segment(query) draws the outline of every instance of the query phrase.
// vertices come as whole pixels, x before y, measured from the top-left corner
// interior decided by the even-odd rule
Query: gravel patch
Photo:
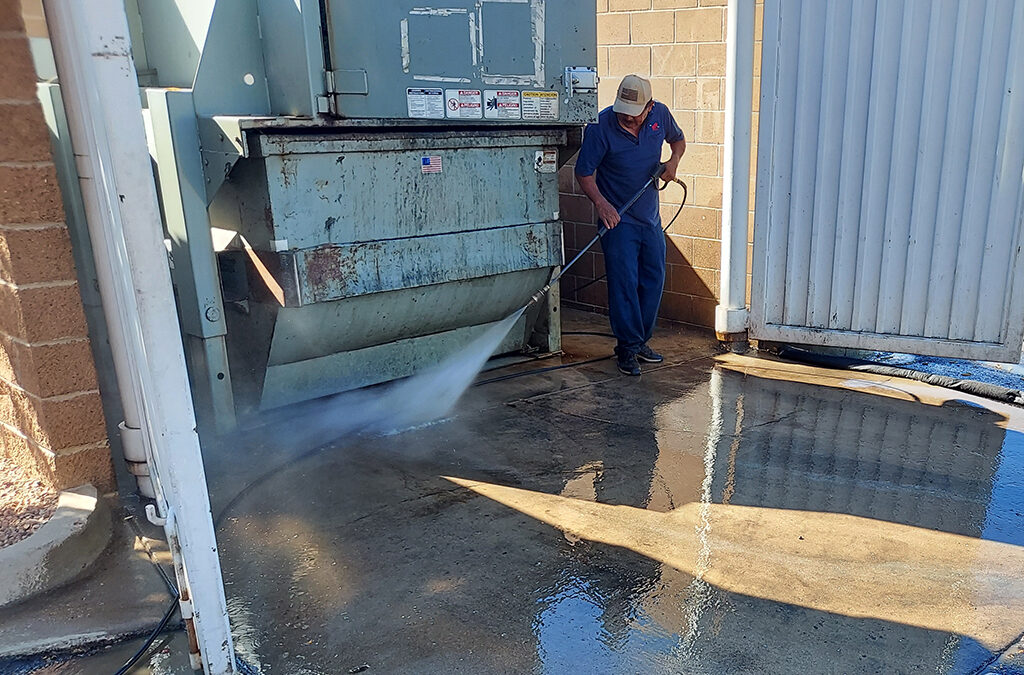
[[[58,492],[43,482],[31,477],[11,461],[0,456],[0,548],[13,544],[27,537],[33,533],[55,513],[58,500]]]

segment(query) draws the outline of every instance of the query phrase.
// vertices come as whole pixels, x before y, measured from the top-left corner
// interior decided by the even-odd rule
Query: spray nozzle
[[[537,292],[532,296],[526,306],[528,307],[534,304],[537,304],[542,301],[550,289],[550,285],[546,285],[546,286]]]

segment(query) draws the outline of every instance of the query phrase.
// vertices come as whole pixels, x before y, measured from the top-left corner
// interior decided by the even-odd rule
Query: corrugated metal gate
[[[1018,361],[1024,334],[1024,257],[1021,253],[1024,170],[1024,2],[1008,0],[765,0],[750,334],[752,338],[968,358]]]

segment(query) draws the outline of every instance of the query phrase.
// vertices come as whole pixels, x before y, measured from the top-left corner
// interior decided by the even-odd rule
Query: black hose
[[[883,365],[873,362],[855,358],[827,355],[787,346],[779,350],[778,355],[785,359],[822,367],[851,370],[886,376],[910,379],[1018,406],[1024,407],[1024,395],[1022,391],[996,385],[941,375],[926,373],[910,369]]]
[[[600,362],[614,357],[614,354],[610,355],[546,367],[527,370],[494,377],[475,382],[473,386],[480,386],[496,382],[503,381],[536,374],[540,374],[583,365]],[[608,332],[592,331],[563,331],[562,335],[598,336],[615,339],[614,335]]]
[[[511,373],[486,379],[481,381],[475,382],[473,386],[479,386],[526,376],[545,373],[559,370],[598,362],[610,359],[614,355],[606,355],[608,356],[597,357],[585,360],[552,366]]]
[[[616,339],[616,336],[612,334],[607,332],[593,331],[564,331],[560,334],[565,335],[571,335],[594,336],[606,337]]]
[[[688,189],[685,183],[678,181],[683,189],[683,199],[676,212],[669,221],[662,229],[665,234],[681,213],[686,203],[688,194]],[[570,292],[574,301],[578,292],[606,278],[606,273],[598,277],[576,287]]]
[[[175,588],[173,595],[174,595],[171,603],[160,622],[144,643],[139,649],[114,675],[124,675],[142,658],[165,628],[176,610],[179,606],[179,594]]]

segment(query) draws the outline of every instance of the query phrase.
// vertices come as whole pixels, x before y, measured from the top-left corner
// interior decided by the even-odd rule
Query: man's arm
[[[596,180],[593,175],[583,176],[577,174],[576,177],[584,193],[591,201],[594,205],[600,221],[608,229],[612,229],[619,223],[620,218],[616,210],[612,205],[601,193],[596,183]]]
[[[685,138],[681,138],[680,140],[669,143],[671,151],[671,157],[665,163],[665,168],[661,176],[661,180],[668,181],[675,179],[679,164],[685,152],[686,146]]]

